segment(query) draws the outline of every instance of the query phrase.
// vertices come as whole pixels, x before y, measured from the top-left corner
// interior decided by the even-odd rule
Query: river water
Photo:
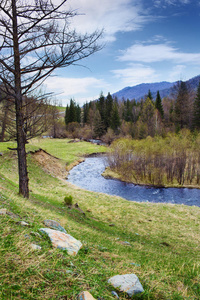
[[[106,179],[101,175],[105,169],[106,165],[106,161],[104,157],[90,157],[86,158],[84,162],[78,165],[71,170],[68,177],[68,181],[73,184],[84,189],[96,192],[100,192],[105,193],[111,195],[115,195],[120,196],[130,201],[145,202],[164,203],[183,204],[191,206],[194,205],[200,207],[200,189],[176,188],[158,188],[135,185],[130,183],[125,183],[118,180],[110,179]]]

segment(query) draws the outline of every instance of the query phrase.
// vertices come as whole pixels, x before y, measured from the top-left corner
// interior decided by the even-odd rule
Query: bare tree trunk
[[[19,194],[23,195],[25,198],[29,198],[28,178],[27,165],[25,145],[26,143],[26,136],[24,130],[24,119],[22,109],[22,104],[21,81],[20,58],[19,52],[17,20],[16,7],[16,0],[12,0],[13,22],[13,33],[14,55],[14,61],[15,75],[14,73],[15,81],[15,98],[16,120],[17,143],[18,162],[19,184]]]
[[[9,107],[8,101],[6,101],[5,104],[4,110],[4,114],[2,123],[1,138],[1,142],[4,142],[5,133],[7,124],[8,106]]]

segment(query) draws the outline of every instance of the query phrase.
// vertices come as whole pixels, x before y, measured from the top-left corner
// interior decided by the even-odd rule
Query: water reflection
[[[200,189],[176,188],[157,188],[141,186],[110,179],[106,179],[101,175],[105,168],[106,162],[104,157],[89,157],[82,163],[72,169],[68,177],[68,181],[78,186],[91,191],[106,193],[111,195],[115,195],[120,196],[128,200],[140,202],[169,203],[191,205],[189,206],[195,205],[200,207]]]

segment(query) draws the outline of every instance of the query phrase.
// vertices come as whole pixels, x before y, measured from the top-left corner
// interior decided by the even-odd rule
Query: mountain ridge
[[[113,97],[117,97],[119,99],[117,100],[127,99],[131,100],[134,99],[138,101],[143,98],[147,95],[149,90],[150,90],[153,98],[155,99],[158,90],[160,93],[161,98],[163,98],[169,96],[172,91],[173,86],[178,82],[173,82],[161,81],[163,82],[148,83],[144,83],[134,86],[128,86],[112,94]],[[196,90],[198,86],[200,79],[200,75],[198,75],[186,81],[185,81],[189,86],[191,89]]]

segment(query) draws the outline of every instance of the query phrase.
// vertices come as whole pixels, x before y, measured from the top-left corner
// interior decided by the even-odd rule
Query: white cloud
[[[184,65],[177,65],[173,67],[172,70],[169,75],[169,79],[167,79],[171,82],[173,82],[177,80],[183,80],[183,78],[182,77],[186,69],[186,66]]]
[[[150,63],[165,61],[172,61],[178,63],[186,63],[199,64],[200,62],[200,53],[186,53],[179,51],[179,49],[173,47],[166,43],[164,44],[156,44],[148,45],[140,44],[136,44],[130,47],[123,51],[122,50],[122,54],[118,59],[118,60],[123,61]]]
[[[108,0],[70,0],[66,3],[71,6],[72,9],[77,9],[77,13],[81,14],[74,19],[74,24],[78,31],[85,32],[91,32],[97,29],[104,29],[105,35],[105,39],[111,41],[115,40],[115,34],[118,32],[125,32],[138,30],[142,28],[151,18],[144,10],[140,4],[141,1],[131,0],[114,0],[116,1]]]
[[[48,91],[48,92],[52,92],[56,95],[57,95],[59,99],[66,103],[70,98],[74,98],[79,104],[83,104],[86,100],[90,100],[87,95],[90,94],[90,90],[93,94],[91,95],[94,95],[99,94],[102,89],[102,87],[106,87],[108,86],[103,80],[97,79],[93,77],[75,78],[68,78],[56,76],[54,77],[50,77],[45,81],[45,85]]]
[[[140,82],[146,83],[153,82],[157,80],[158,79],[157,74],[156,74],[154,69],[150,67],[142,65],[143,64],[131,64],[126,68],[122,69],[112,70],[112,72],[116,78],[120,79],[123,86],[132,86],[142,83]]]
[[[167,8],[167,5],[172,5],[174,6],[182,4],[189,4],[190,2],[190,0],[154,0],[154,4],[157,8],[158,7],[162,6],[163,8]]]

